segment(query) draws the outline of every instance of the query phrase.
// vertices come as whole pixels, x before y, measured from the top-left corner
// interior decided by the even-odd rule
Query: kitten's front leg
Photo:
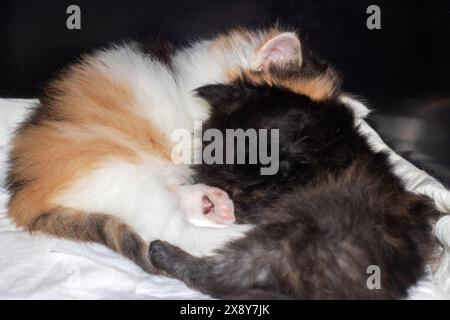
[[[181,208],[186,215],[187,220],[193,225],[203,227],[224,227],[234,223],[236,221],[234,213],[234,206],[232,201],[226,192],[220,189],[201,184],[179,186],[178,191]]]
[[[238,250],[233,249],[227,253],[223,252],[217,255],[208,257],[195,257],[187,253],[181,249],[166,242],[157,240],[150,243],[149,251],[149,258],[154,266],[169,276],[184,282],[189,286],[195,289],[219,299],[242,299],[246,300],[251,299],[261,300],[276,299],[287,299],[288,297],[277,289],[277,284],[271,283],[271,277],[264,279],[254,275],[262,274],[266,274],[262,265],[255,262],[260,260],[258,255],[253,255],[250,260],[243,254],[248,252],[249,247],[245,246]]]

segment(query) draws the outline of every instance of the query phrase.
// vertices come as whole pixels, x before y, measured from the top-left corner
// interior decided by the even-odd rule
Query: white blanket
[[[5,208],[8,196],[3,186],[7,165],[6,154],[11,133],[26,112],[26,108],[32,104],[34,100],[0,99],[0,299],[203,299],[208,297],[190,289],[177,280],[146,274],[133,264],[107,248],[100,245],[79,243],[43,236],[31,235],[14,227],[7,216]],[[397,173],[402,177],[410,190],[428,195],[434,199],[437,207],[444,212],[450,213],[450,193],[437,181],[396,154],[385,145],[379,137],[364,121],[360,119],[360,128],[367,136],[373,147],[378,150],[384,149],[389,152]],[[429,270],[428,275],[415,287],[410,290],[410,299],[450,299],[450,216],[446,216],[437,223],[435,230],[437,237],[444,245],[446,251],[437,270],[433,273]]]

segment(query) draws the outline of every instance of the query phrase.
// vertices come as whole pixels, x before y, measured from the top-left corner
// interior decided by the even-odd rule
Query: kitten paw
[[[183,192],[181,196],[181,206],[187,216],[187,220],[193,225],[203,227],[225,227],[232,224],[236,221],[234,213],[234,206],[232,201],[226,192],[220,189],[201,184],[189,186],[184,186]]]
[[[218,188],[208,187],[203,196],[202,201],[203,209],[202,211],[206,218],[216,224],[223,225],[228,225],[232,224],[236,221],[234,213],[234,206],[232,200],[228,196],[226,192]]]
[[[157,268],[164,272],[169,276],[176,277],[179,267],[178,261],[182,262],[187,263],[190,257],[183,251],[179,248],[172,245],[166,242],[158,240],[150,242],[149,251],[149,258],[152,264]]]
[[[170,255],[167,251],[166,249],[166,245],[163,241],[157,240],[150,242],[149,253],[149,257],[152,264],[157,268],[165,271],[166,270],[168,265],[170,265]]]

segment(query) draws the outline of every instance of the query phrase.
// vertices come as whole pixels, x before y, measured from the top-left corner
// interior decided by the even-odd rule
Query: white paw
[[[234,215],[234,206],[232,201],[226,192],[220,189],[201,184],[182,187],[185,189],[181,197],[182,208],[187,216],[187,220],[193,225],[201,227],[225,227],[234,223],[236,219]]]

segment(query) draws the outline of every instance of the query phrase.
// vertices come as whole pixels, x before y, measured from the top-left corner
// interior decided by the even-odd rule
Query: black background
[[[365,98],[375,111],[372,123],[391,146],[401,154],[438,177],[448,185],[450,180],[450,2],[441,0],[416,2],[408,1],[380,1],[293,0],[165,1],[120,1],[110,0],[80,1],[6,1],[0,2],[0,97],[36,97],[56,70],[75,60],[81,53],[105,46],[110,43],[128,39],[142,40],[151,36],[164,37],[179,45],[185,45],[189,41],[237,26],[257,27],[269,25],[276,22],[301,29],[303,45],[309,47],[334,64],[344,77],[344,88]],[[76,3],[81,9],[82,30],[67,30],[66,25],[66,7]],[[366,26],[366,9],[371,3],[381,7],[382,30],[368,30]]]

